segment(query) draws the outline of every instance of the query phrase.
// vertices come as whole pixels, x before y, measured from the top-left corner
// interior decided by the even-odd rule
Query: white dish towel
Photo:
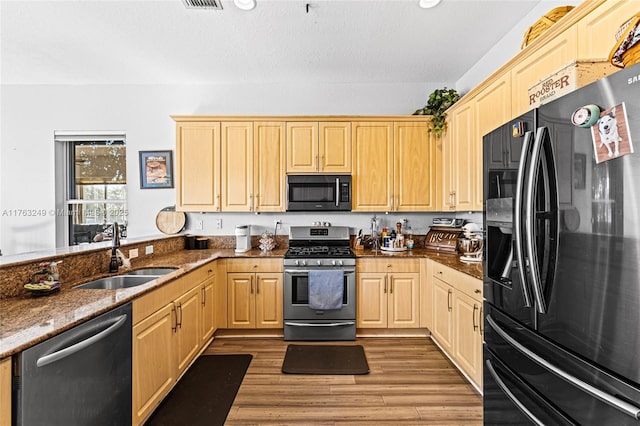
[[[339,270],[312,270],[308,272],[308,292],[309,306],[311,309],[324,310],[342,309],[344,288],[344,271]]]

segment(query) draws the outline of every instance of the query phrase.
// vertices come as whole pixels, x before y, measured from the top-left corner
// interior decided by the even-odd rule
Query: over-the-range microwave
[[[287,175],[287,211],[351,211],[351,184],[352,180],[350,175]]]

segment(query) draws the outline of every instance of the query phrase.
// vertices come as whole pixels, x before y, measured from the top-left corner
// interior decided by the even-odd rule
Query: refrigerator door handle
[[[512,337],[494,321],[491,315],[487,315],[486,319],[489,326],[494,330],[509,344],[524,355],[536,363],[577,388],[590,395],[600,400],[623,413],[632,417],[637,420],[640,419],[640,408],[625,401],[611,394],[601,390],[587,383],[558,367],[527,348]]]
[[[554,203],[549,209],[557,215],[557,187],[555,166],[553,159],[551,142],[548,128],[540,126],[537,130],[532,151],[531,164],[528,170],[527,184],[525,196],[525,229],[526,255],[529,262],[529,268],[537,311],[542,314],[547,313],[547,304],[543,292],[543,288],[538,259],[539,255],[536,249],[534,226],[538,216],[536,209],[535,186],[537,172],[546,170],[548,174],[548,194],[544,194]],[[557,234],[557,218],[551,227]],[[558,237],[555,235],[548,239],[554,243],[558,241]],[[546,168],[540,166],[544,159]],[[550,278],[548,275],[547,283],[551,286]],[[544,146],[546,156],[542,156]],[[546,258],[547,262],[552,258]],[[549,213],[544,211],[545,216]]]
[[[532,307],[531,296],[526,275],[526,261],[524,256],[522,224],[523,204],[525,169],[528,163],[529,153],[533,136],[532,131],[526,131],[524,138],[517,175],[514,214],[513,234],[515,245],[515,252],[521,284],[521,289],[525,307]]]
[[[546,424],[541,421],[532,413],[527,408],[510,390],[495,370],[490,360],[488,358],[485,363],[488,371],[496,383],[505,394],[517,407],[531,422],[535,424],[540,426],[544,426]]]

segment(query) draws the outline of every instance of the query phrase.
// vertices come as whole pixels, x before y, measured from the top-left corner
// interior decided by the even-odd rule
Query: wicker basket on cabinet
[[[615,34],[616,42],[609,55],[609,62],[616,67],[624,68],[640,62],[640,13],[636,15],[624,23]]]
[[[553,9],[548,12],[532,25],[528,29],[524,35],[523,41],[520,48],[523,49],[530,44],[530,43],[541,35],[554,24],[575,7],[573,6],[561,6]]]

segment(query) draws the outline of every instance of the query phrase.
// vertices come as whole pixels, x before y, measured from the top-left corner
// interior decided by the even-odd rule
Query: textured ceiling
[[[366,1],[362,0],[310,0],[306,1],[258,0],[258,5],[253,11],[241,11],[229,0],[222,0],[223,11],[186,9],[181,0],[116,1],[106,0],[84,0],[14,1],[0,0],[1,26],[1,80],[3,84],[131,84],[274,83],[316,82],[321,83],[386,83],[455,82],[540,1],[538,0],[444,0],[434,9],[420,9],[417,0]]]

